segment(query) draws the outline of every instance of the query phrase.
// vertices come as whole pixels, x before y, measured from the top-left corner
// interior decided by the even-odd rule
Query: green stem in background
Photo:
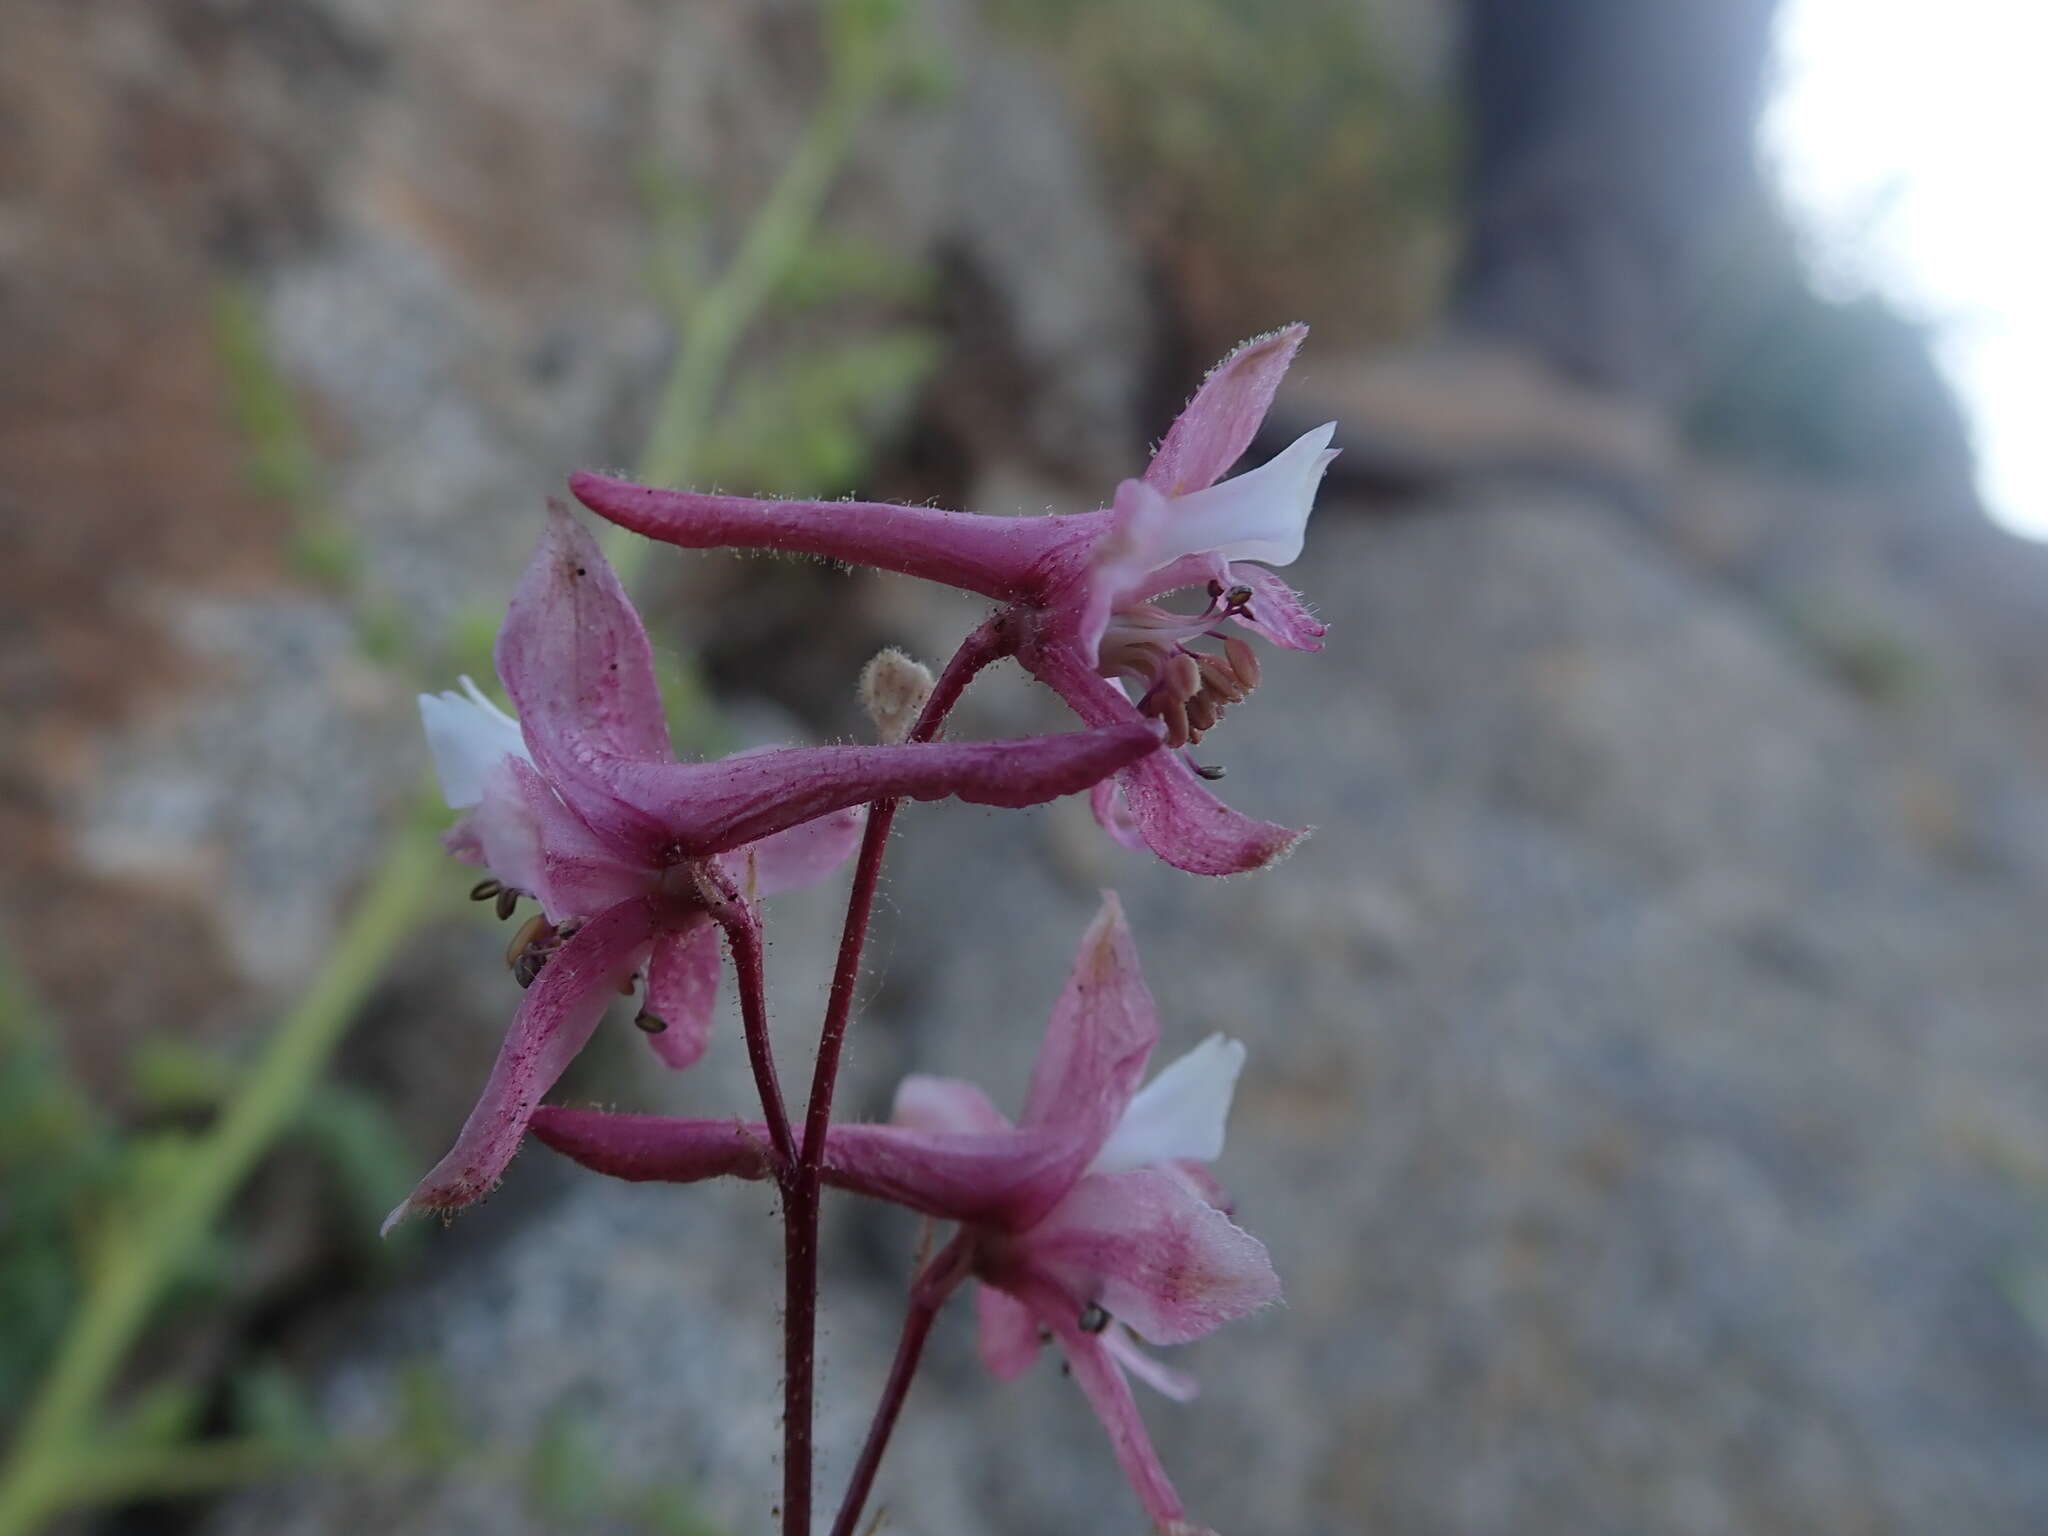
[[[138,1218],[137,1229],[113,1236],[26,1417],[0,1483],[0,1536],[24,1536],[76,1494],[74,1467],[87,1459],[80,1445],[108,1385],[166,1287],[324,1070],[334,1046],[426,904],[443,855],[410,821],[397,837],[302,1000],[281,1022],[217,1124],[193,1146],[184,1176]]]
[[[885,45],[865,39],[840,42],[827,97],[746,233],[733,258],[684,319],[678,356],[660,401],[637,472],[639,479],[659,485],[674,485],[689,474],[738,343],[811,240],[826,198],[850,150],[857,130],[887,82]],[[647,541],[634,540],[621,548],[642,552]],[[618,562],[620,551],[607,547],[607,556]],[[628,556],[626,570],[638,561]]]
[[[29,1536],[41,1522],[67,1508],[153,1493],[198,1492],[254,1479],[296,1462],[293,1453],[243,1440],[132,1451],[95,1445],[95,1419],[104,1397],[166,1289],[318,1080],[348,1023],[432,905],[442,853],[410,819],[394,835],[373,878],[303,998],[281,1022],[220,1118],[197,1140],[179,1180],[105,1247],[0,1472],[0,1536]],[[887,25],[865,25],[847,0],[826,7],[828,24],[838,21],[828,95],[727,266],[681,323],[682,335],[641,462],[641,478],[671,484],[687,476],[740,342],[813,238],[825,201],[861,121],[882,95],[893,69]],[[607,552],[628,581],[644,559],[645,541],[621,540]],[[303,484],[280,488],[303,501]]]

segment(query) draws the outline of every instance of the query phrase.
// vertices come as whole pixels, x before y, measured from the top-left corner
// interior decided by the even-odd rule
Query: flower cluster
[[[1296,558],[1334,428],[1310,432],[1258,469],[1222,479],[1251,442],[1304,331],[1295,327],[1246,343],[1212,373],[1138,477],[1094,513],[1019,519],[868,503],[763,501],[657,490],[583,474],[571,486],[587,508],[640,533],[687,547],[737,546],[822,555],[935,579],[992,598],[998,607],[879,745],[767,749],[712,762],[678,762],[669,742],[645,631],[592,537],[558,505],[508,612],[495,659],[516,720],[474,687],[420,699],[422,718],[447,802],[464,813],[445,840],[505,918],[534,902],[506,957],[525,995],[478,1103],[449,1151],[392,1216],[466,1206],[495,1185],[528,1133],[587,1167],[621,1178],[686,1183],[719,1176],[776,1181],[783,1193],[791,1259],[784,1529],[808,1531],[810,1387],[817,1188],[829,1185],[958,1224],[953,1238],[919,1270],[897,1367],[835,1531],[851,1531],[934,1313],[966,1279],[977,1281],[981,1352],[991,1372],[1009,1380],[1055,1342],[1158,1531],[1195,1533],[1139,1419],[1126,1377],[1184,1399],[1194,1384],[1138,1347],[1187,1343],[1279,1296],[1264,1247],[1234,1224],[1211,1175],[1244,1047],[1214,1035],[1140,1088],[1160,1024],[1117,898],[1106,896],[1056,1004],[1021,1112],[1013,1123],[973,1084],[914,1075],[901,1084],[889,1124],[830,1123],[831,1089],[851,986],[836,987],[801,1137],[781,1097],[762,996],[759,898],[821,879],[861,847],[840,971],[857,969],[883,838],[903,797],[1022,807],[1085,790],[1108,833],[1192,873],[1227,874],[1270,864],[1302,834],[1231,811],[1206,786],[1221,774],[1190,755],[1262,677],[1249,635],[1287,650],[1318,650],[1325,629],[1270,567]],[[726,956],[736,972],[760,1119],[691,1120],[541,1106],[620,993],[663,1064],[684,1069],[706,1051]],[[973,742],[936,740],[946,713],[978,669],[1009,656],[1067,701],[1083,728],[1032,739]]]

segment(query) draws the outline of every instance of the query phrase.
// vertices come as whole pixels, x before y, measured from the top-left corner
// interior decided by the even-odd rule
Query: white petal
[[[1216,1033],[1163,1070],[1134,1096],[1121,1119],[1089,1167],[1091,1173],[1117,1173],[1183,1159],[1212,1163],[1222,1152],[1226,1122],[1236,1082],[1246,1054],[1242,1043]]]
[[[517,722],[487,699],[468,676],[461,678],[464,694],[452,692],[418,696],[421,718],[445,800],[451,808],[463,809],[481,802],[488,774],[508,755],[530,760]]]
[[[1250,560],[1276,566],[1291,564],[1300,554],[1315,495],[1328,463],[1337,455],[1329,447],[1336,428],[1334,421],[1305,434],[1264,465],[1206,489],[1173,499],[1159,559],[1161,565],[1187,554],[1215,553],[1227,560]]]
[[[1180,1402],[1192,1401],[1199,1393],[1199,1385],[1193,1378],[1154,1359],[1139,1346],[1134,1335],[1120,1323],[1114,1323],[1100,1336],[1104,1347],[1125,1370],[1168,1398]]]

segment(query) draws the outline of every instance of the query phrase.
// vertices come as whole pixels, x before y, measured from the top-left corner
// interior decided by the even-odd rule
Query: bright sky
[[[1995,517],[2019,531],[2048,539],[2048,386],[2048,81],[2048,4],[2041,0],[1785,0],[1780,33],[1780,90],[1764,127],[1764,149],[1808,234],[1823,279],[1837,292],[1881,289],[1938,326],[1941,360],[1963,398],[1976,440],[1983,498]]]

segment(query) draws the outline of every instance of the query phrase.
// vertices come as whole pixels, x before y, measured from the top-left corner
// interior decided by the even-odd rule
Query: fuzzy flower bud
[[[881,743],[898,744],[906,740],[934,686],[932,671],[897,648],[889,647],[876,654],[863,668],[858,686],[862,703],[877,729]]]

